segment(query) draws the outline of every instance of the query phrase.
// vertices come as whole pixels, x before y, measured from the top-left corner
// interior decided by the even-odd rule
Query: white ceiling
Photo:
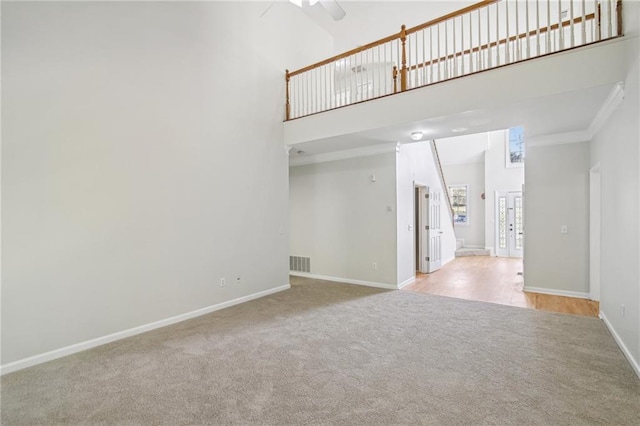
[[[396,142],[411,143],[410,133],[417,131],[423,131],[424,140],[449,138],[475,134],[518,126],[524,126],[526,139],[542,136],[562,133],[586,131],[611,92],[613,85],[606,85],[578,91],[567,92],[555,95],[506,104],[496,108],[470,111],[444,116],[426,118],[420,121],[381,128],[296,144],[295,149],[291,154],[292,159],[298,156],[297,151],[302,150],[306,156]],[[451,130],[467,129],[457,133]]]

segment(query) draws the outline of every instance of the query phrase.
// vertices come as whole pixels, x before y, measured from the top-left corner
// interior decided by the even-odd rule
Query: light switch
[[[566,234],[568,233],[568,229],[567,225],[562,225],[561,228],[561,232],[562,234]]]

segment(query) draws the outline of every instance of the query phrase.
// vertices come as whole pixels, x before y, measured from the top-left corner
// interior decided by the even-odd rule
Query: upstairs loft
[[[332,145],[328,139],[359,132],[367,139],[367,131],[419,120],[492,107],[503,109],[506,125],[498,123],[473,129],[480,132],[522,123],[508,105],[510,94],[521,99],[548,96],[579,90],[582,94],[544,103],[549,115],[570,111],[586,103],[596,104],[596,111],[588,111],[592,118],[618,82],[624,79],[616,65],[624,48],[617,41],[622,39],[622,2],[618,0],[583,1],[577,0],[531,0],[509,1],[484,0],[476,4],[409,29],[404,27],[396,34],[303,68],[286,74],[285,144],[292,145],[324,139],[325,153]],[[564,131],[560,129],[541,129],[539,133]],[[340,145],[339,150],[354,147]]]
[[[409,29],[402,25],[398,33],[294,71],[286,71],[286,95],[285,118],[290,120],[414,89],[503,66],[622,36],[622,0],[561,0],[557,1],[541,0],[484,0],[475,4]]]

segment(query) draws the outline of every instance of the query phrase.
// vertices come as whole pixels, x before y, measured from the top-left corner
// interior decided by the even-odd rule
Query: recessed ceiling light
[[[423,133],[421,132],[412,132],[411,135],[410,134],[412,140],[417,141],[422,139],[423,135]]]
[[[454,133],[458,133],[463,132],[469,129],[464,127],[458,127],[460,128],[455,128],[451,130]]]

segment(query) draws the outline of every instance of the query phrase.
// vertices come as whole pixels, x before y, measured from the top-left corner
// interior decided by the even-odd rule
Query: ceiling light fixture
[[[423,135],[423,133],[418,131],[419,132],[412,132],[410,136],[412,140],[417,141],[422,139]]]
[[[451,130],[454,133],[458,133],[463,132],[469,129],[465,127],[458,127],[460,128],[455,128]]]

